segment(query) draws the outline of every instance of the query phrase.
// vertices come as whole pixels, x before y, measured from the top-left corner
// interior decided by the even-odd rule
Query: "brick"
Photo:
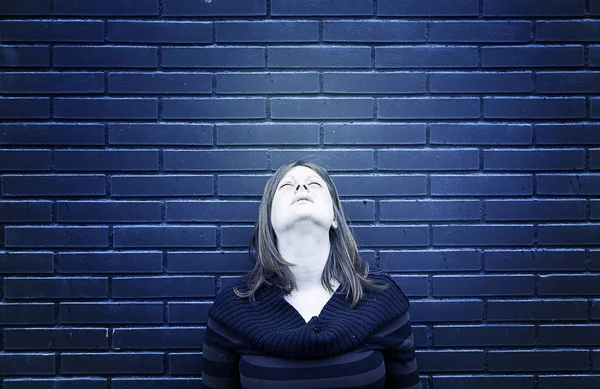
[[[400,94],[419,93],[425,93],[426,89],[426,75],[422,74],[403,72],[369,73],[338,73],[323,73],[324,82],[323,91],[327,93],[343,94],[352,93]]]
[[[303,0],[271,0],[271,15],[276,16],[358,16],[370,16],[374,12],[371,0],[356,0],[351,3],[335,0]]]
[[[518,47],[512,46],[504,46],[482,47],[482,65],[484,68],[519,67],[578,67],[584,65],[584,47],[579,45],[561,46],[546,45],[540,46],[531,45]]]
[[[54,117],[62,119],[133,119],[154,119],[158,118],[158,104],[156,99],[144,98],[56,98],[54,104]]]
[[[600,300],[593,300],[592,303],[592,310],[590,316],[591,319],[594,320],[599,320],[600,318]]]
[[[390,272],[427,272],[432,271],[437,272],[460,271],[479,271],[481,267],[479,252],[472,250],[443,250],[404,251],[380,250],[380,259],[381,267]],[[458,312],[464,312],[462,309]]]
[[[307,93],[319,93],[319,74],[314,72],[306,73],[288,73],[282,72],[280,73],[222,73],[216,75],[217,94],[284,94]]]
[[[590,14],[593,15],[600,15],[600,2],[597,0],[591,0],[590,7]]]
[[[532,23],[528,21],[495,21],[488,20],[484,21],[452,21],[434,22],[430,23],[430,35],[429,42],[447,42],[451,43],[474,42],[529,42],[532,38]]]
[[[600,65],[600,46],[596,45],[590,45],[588,46],[589,58],[589,66],[592,67],[599,67]]]
[[[529,250],[527,251],[489,251],[485,253],[485,269],[489,271],[541,271],[564,270],[578,270],[583,271],[587,268],[585,264],[586,258],[586,253],[582,250],[571,250],[567,251],[557,250]]]
[[[567,346],[571,347],[582,346],[587,347],[600,345],[600,325],[587,324],[583,325],[539,325],[539,344],[542,346]]]
[[[8,0],[0,4],[0,14],[4,16],[13,15],[40,15],[49,16],[51,13],[51,0],[36,0],[12,1]]]
[[[594,352],[592,352],[593,364],[593,369],[597,371],[600,370],[600,352],[596,351]]]
[[[484,170],[513,171],[523,171],[527,170],[534,171],[583,170],[585,166],[585,150],[581,149],[563,150],[559,149],[531,150],[492,150],[488,149],[483,151],[484,165]]]
[[[208,320],[208,313],[209,309],[212,305],[212,303],[204,302],[170,302],[168,305],[168,320],[170,324],[193,324],[206,323]]]
[[[199,353],[169,353],[168,357],[169,365],[169,374],[186,375],[200,375],[202,371],[202,355]]]
[[[557,200],[491,200],[485,202],[486,210],[486,220],[495,221],[524,221],[581,220],[585,220],[586,216],[586,206],[585,201]]]
[[[29,328],[25,329],[4,329],[4,348],[7,350],[58,350],[81,349],[108,349],[108,339],[105,335],[107,330],[103,328],[94,329],[70,328],[64,328],[58,329],[52,328],[36,329]]]
[[[102,196],[106,194],[104,175],[96,175],[91,174],[87,175],[4,175],[1,179],[3,196]]]
[[[170,222],[173,221],[190,221],[211,222],[215,223],[220,222],[255,222],[258,213],[259,201],[168,201],[166,204],[166,220]]]
[[[370,20],[362,20],[360,21],[323,21],[323,38],[324,42],[384,42],[388,43],[399,42],[426,42],[426,23],[422,21]]]
[[[171,44],[178,43],[212,43],[212,24],[208,22],[176,21],[109,21],[107,41],[112,42],[153,43],[167,43]]]
[[[309,149],[311,150],[280,150],[271,152],[271,163],[273,169],[277,168],[290,160],[300,159],[317,161],[321,165],[329,171],[342,171],[347,170],[360,171],[369,171],[373,169],[373,150],[338,150],[334,149],[320,150]]]
[[[539,225],[539,233],[538,244],[551,246],[558,245],[596,245],[599,243],[598,238],[600,235],[600,225],[590,224],[585,225]]]
[[[412,326],[413,334],[414,339],[416,348],[417,347],[423,347],[427,346],[428,332],[429,332],[427,327],[425,326]]]
[[[294,20],[293,22],[285,21],[275,21],[271,20],[265,21],[256,20],[252,21],[216,22],[216,41],[220,43],[272,42],[280,42],[284,43],[293,42],[319,42],[319,24],[315,21],[304,21]]]
[[[54,14],[59,15],[79,16],[86,15],[121,16],[153,16],[158,15],[158,0],[137,0],[124,3],[118,0],[105,0],[101,2],[82,2],[71,0],[54,0]]]
[[[0,75],[0,93],[11,94],[76,94],[85,93],[90,94],[104,93],[104,75],[101,73],[53,73],[14,72],[12,73],[5,73]]]
[[[242,145],[246,146],[255,145],[319,145],[319,124],[292,123],[288,124],[228,124],[224,123],[216,125],[216,141],[217,145]]]
[[[532,179],[531,175],[511,175],[507,174],[499,175],[493,175],[489,174],[484,176],[471,175],[467,176],[453,175],[431,175],[431,192],[432,196],[526,196],[532,194]]]
[[[421,297],[426,297],[428,293],[428,283],[427,276],[415,275],[409,275],[407,276],[393,276],[394,281],[398,284],[405,294],[410,297],[416,296]]]
[[[32,42],[36,43],[49,42],[104,42],[103,21],[91,21],[43,20],[32,21],[20,20],[13,20],[11,21],[3,21],[3,30],[1,42]]]
[[[463,98],[427,97],[417,97],[413,98],[377,98],[377,117],[381,119],[475,119],[480,117],[480,102],[479,98],[464,97]]]
[[[590,250],[590,269],[595,270],[600,270],[600,250]]]
[[[534,377],[522,375],[520,376],[500,376],[496,375],[492,376],[486,376],[460,375],[458,376],[433,376],[433,382],[436,389],[461,389],[466,387],[471,388],[501,389],[509,387],[513,389],[530,389],[534,388]]]
[[[468,296],[478,297],[483,296],[533,296],[534,292],[534,277],[529,275],[479,275],[437,276],[433,275],[433,294],[437,297],[450,297],[455,296],[459,297]]]
[[[590,161],[590,169],[593,170],[600,170],[600,149],[591,149],[590,151],[589,149]]]
[[[268,67],[271,68],[333,68],[337,69],[346,68],[371,68],[371,48],[363,46],[354,46],[350,48],[346,47],[334,46],[323,47],[318,46],[314,47],[268,47]]]
[[[204,273],[208,272],[229,273],[244,273],[251,270],[252,266],[252,262],[247,252],[234,251],[224,252],[207,252],[182,251],[167,253],[168,261],[167,271],[170,273]]]
[[[50,98],[10,98],[2,97],[0,100],[0,119],[46,119],[50,117]]]
[[[139,94],[212,94],[212,77],[210,73],[182,73],[170,72],[168,73],[109,73],[108,78],[108,91],[112,94],[128,94],[132,93]]]
[[[591,201],[591,220],[600,220],[600,201]]]
[[[237,225],[233,226],[221,226],[221,246],[234,248],[235,247],[243,248],[247,248],[248,246],[253,228],[252,226],[242,226]]]
[[[89,248],[98,247],[108,247],[108,228],[103,226],[78,227],[54,226],[47,226],[39,227],[25,226],[23,227],[15,226],[5,227],[5,247],[39,247],[43,248],[52,247],[60,248],[75,247]]]
[[[444,3],[442,4],[433,0],[407,0],[400,2],[392,0],[380,0],[377,4],[377,15],[382,16],[424,16],[428,17],[435,16],[474,16],[478,15],[478,5],[477,0],[458,0],[452,3],[452,5]]]
[[[536,30],[535,41],[540,42],[590,42],[594,43],[600,40],[600,21],[588,21],[584,20],[576,21],[558,21],[536,21]]]
[[[142,374],[163,373],[164,370],[162,353],[110,353],[106,354],[94,353],[61,353],[61,373],[67,374]]]
[[[253,97],[251,98],[168,98],[163,101],[163,117],[166,119],[259,119],[266,118],[266,98],[261,98]]]
[[[588,124],[540,124],[534,126],[536,133],[536,144],[545,145],[569,145],[580,144],[585,145],[589,144],[594,145],[600,143],[600,125]]]
[[[420,300],[418,301],[412,301],[410,311],[412,321],[417,323],[424,322],[445,322],[482,321],[483,307],[481,300]]]
[[[430,144],[468,145],[472,146],[477,145],[529,145],[532,140],[532,132],[531,125],[527,124],[508,124],[484,123],[470,124],[436,123],[430,125]]]
[[[558,296],[562,295],[575,296],[579,296],[596,295],[600,293],[600,277],[597,275],[539,275],[539,296]]]
[[[544,371],[568,371],[587,370],[589,352],[581,350],[521,350],[517,351],[503,350],[489,351],[489,365],[488,370],[491,372],[527,371],[525,372]]]
[[[214,277],[208,276],[171,276],[167,277],[137,277],[133,278],[117,277],[113,278],[113,295],[115,299],[140,298],[177,298],[210,297],[215,296],[215,281]]]
[[[15,222],[52,222],[52,203],[47,201],[0,201],[0,222],[6,223]]]
[[[157,65],[157,48],[153,47],[110,46],[57,46],[53,48],[54,66],[69,68],[75,67],[82,68],[155,68]]]
[[[216,243],[216,228],[212,226],[137,226],[135,227],[114,227],[113,233],[114,247],[197,247],[214,247]]]
[[[519,246],[531,245],[533,242],[533,225],[459,225],[433,226],[433,242],[434,246]]]
[[[157,150],[132,150],[121,149],[117,150],[55,150],[55,170],[60,171],[158,171],[159,167],[158,164],[159,155]]]
[[[108,281],[107,277],[85,277],[41,278],[30,277],[28,278],[12,278],[6,277],[4,287],[4,297],[7,299],[46,299],[101,298],[108,298]]]
[[[600,376],[596,375],[558,375],[544,376],[540,375],[538,379],[538,389],[548,389],[567,386],[571,385],[575,385],[578,387],[590,387],[588,388],[596,387],[600,385]]]
[[[437,221],[460,220],[480,220],[479,200],[426,200],[422,201],[418,200],[382,200],[380,203],[380,221]]]
[[[340,195],[341,196],[417,196],[426,194],[426,175],[371,175],[367,176],[353,175],[335,175],[333,179]]]
[[[527,2],[522,2],[518,0],[485,0],[483,11],[484,16],[519,16],[524,17],[539,16],[543,17],[554,16],[583,16],[585,13],[585,0],[575,0],[567,2],[559,0],[531,0]]]
[[[17,124],[0,125],[0,144],[7,145],[42,145],[46,146],[51,145],[104,145],[104,126],[95,124],[39,124],[21,123]]]
[[[58,258],[60,265],[59,271],[63,274],[70,274],[87,273],[91,274],[108,273],[162,273],[162,253],[158,252],[113,252],[109,253],[103,252],[71,252],[69,253],[60,253]]]
[[[17,376],[26,375],[55,375],[55,355],[53,354],[12,353],[8,354],[4,353],[0,355],[0,374],[5,375]],[[4,380],[4,385],[8,387],[12,386]],[[27,378],[27,380],[31,380],[31,378]]]
[[[53,265],[53,256],[51,252],[15,252],[11,253],[0,253],[0,274],[5,274],[9,275],[33,273],[47,274],[51,274],[54,272]]]
[[[589,116],[592,118],[600,118],[600,99],[595,98],[591,98],[589,99],[590,103]]]
[[[204,336],[204,329],[196,328],[172,328],[118,328],[114,330],[114,336],[113,341],[115,349],[124,350],[170,349],[174,348],[179,349],[201,349]]]
[[[359,222],[375,222],[375,202],[371,200],[346,200],[342,202],[342,206],[348,223]]]
[[[493,119],[506,118],[522,119],[525,118],[529,119],[576,118],[585,118],[585,98],[579,97],[568,98],[554,97],[499,97],[487,98],[484,98],[484,117]]]
[[[165,389],[169,388],[174,389],[192,389],[201,386],[201,378],[175,378],[169,377],[167,378],[115,378],[111,380],[112,388],[115,389]],[[199,366],[200,370],[201,366]]]
[[[191,16],[195,17],[214,16],[259,16],[266,15],[266,0],[249,0],[232,7],[228,3],[218,2],[199,2],[191,0],[164,0],[164,16]]]
[[[534,333],[535,327],[532,325],[454,325],[450,326],[435,326],[433,330],[434,345],[438,347],[468,347],[497,346],[533,346],[535,338]]]
[[[262,196],[265,185],[270,176],[268,175],[219,175],[218,178],[217,192],[219,196]]]
[[[162,66],[165,68],[213,68],[217,69],[226,68],[259,68],[263,69],[265,65],[265,49],[260,47],[164,47],[162,50]]]
[[[187,123],[183,124],[173,123],[162,123],[158,124],[154,123],[142,124],[130,123],[132,124],[109,124],[108,135],[109,143],[116,145],[170,145],[203,146],[212,145],[213,126],[208,124],[201,124]]]
[[[213,177],[208,175],[168,175],[150,176],[136,175],[134,176],[113,176],[111,179],[111,195],[119,197],[128,197],[132,196],[139,197],[168,196],[205,196],[214,194]]]
[[[50,64],[50,50],[49,46],[44,46],[4,45],[6,46],[0,45],[0,67],[48,67]],[[25,2],[13,3],[15,4],[19,4],[26,9],[32,9],[32,5]],[[6,13],[0,11],[0,14],[6,15]],[[42,3],[36,2],[33,4],[40,4]]]
[[[566,175],[560,175],[546,174],[537,176],[537,194],[548,195],[569,195],[573,196],[578,195],[595,195],[600,189],[600,175],[588,174]]]
[[[523,93],[532,91],[532,76],[531,72],[504,72],[500,73],[490,72],[454,72],[450,73],[431,73],[430,76],[431,93],[438,93]]]
[[[42,171],[46,170],[50,170],[50,158],[51,150],[4,150],[0,149],[0,171],[34,171],[38,170]]]
[[[413,47],[407,46],[405,47],[375,47],[375,68],[413,68],[417,69],[426,68],[476,68],[478,65],[478,51],[477,47],[471,46],[456,46],[452,47],[440,46]]]
[[[419,226],[354,226],[353,231],[360,247],[396,247],[419,246],[429,246],[429,230],[428,226]]]
[[[64,324],[100,324],[104,325],[115,324],[159,324],[163,323],[163,302],[122,302],[118,303],[112,302],[91,303],[87,302],[76,302],[68,303],[60,302],[60,322]]]
[[[426,128],[424,124],[382,123],[373,123],[365,124],[361,123],[331,124],[323,124],[324,130],[324,144],[347,145],[355,145],[359,144],[372,145],[380,144],[385,145],[404,145],[417,144],[421,145],[425,144],[426,138]]]
[[[302,119],[306,120],[327,119],[373,119],[373,99],[369,98],[271,98],[271,118],[276,119]]]
[[[421,350],[417,352],[416,358],[419,364],[419,370],[421,373],[432,372],[455,372],[466,371],[471,372],[484,370],[484,356],[483,351],[475,350],[453,350],[449,351],[441,350]]]
[[[479,167],[479,149],[418,149],[412,150],[408,149],[387,149],[378,151],[379,167],[380,171],[392,170],[413,171],[440,170],[477,170]]]
[[[54,317],[54,304],[52,303],[19,304],[15,303],[2,303],[0,306],[0,325],[6,326],[9,325],[25,325],[48,324],[52,324],[55,322]]]
[[[107,379],[80,377],[74,378],[62,378],[56,377],[53,379],[34,379],[30,378],[16,379],[8,379],[4,381],[5,385],[5,388],[14,389],[79,389],[83,387],[90,389],[107,389]]]
[[[534,321],[562,321],[583,320],[587,319],[587,300],[556,300],[504,300],[488,301],[488,311],[487,316],[489,321],[531,322]]]
[[[232,170],[236,171],[253,170],[266,170],[267,155],[265,151],[246,150],[238,151],[223,150],[213,151],[204,150],[200,151],[182,150],[165,150],[164,155],[165,171],[225,171]]]
[[[92,201],[59,201],[57,204],[57,222],[98,222],[102,223],[119,222],[161,222],[161,202],[123,201],[119,202],[107,201],[98,202]]]
[[[600,72],[537,72],[537,85],[536,89],[538,93],[562,93],[560,94],[569,93],[577,94],[588,93],[593,93],[599,89],[600,89]]]

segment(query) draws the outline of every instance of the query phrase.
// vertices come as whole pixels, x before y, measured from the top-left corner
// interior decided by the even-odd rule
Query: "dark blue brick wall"
[[[350,0],[246,0],[242,1],[150,0],[1,0],[0,9],[0,389],[185,389],[199,386],[202,342],[208,310],[217,292],[252,267],[245,251],[265,182],[275,169],[291,158],[308,157],[324,164],[332,173],[365,259],[388,270],[410,297],[421,375],[427,389],[488,388],[540,389],[600,387],[600,98],[600,0]]]

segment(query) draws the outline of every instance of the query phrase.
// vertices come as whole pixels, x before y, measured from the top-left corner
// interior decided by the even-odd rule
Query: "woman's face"
[[[286,173],[278,184],[271,206],[271,223],[276,234],[289,230],[297,223],[311,223],[324,229],[335,228],[333,205],[330,193],[326,183],[316,172],[305,166],[295,166]]]

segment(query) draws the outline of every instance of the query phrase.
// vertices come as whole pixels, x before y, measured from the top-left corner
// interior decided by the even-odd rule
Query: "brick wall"
[[[200,382],[202,337],[210,303],[221,287],[250,268],[245,249],[264,183],[277,166],[294,157],[313,157],[332,172],[365,257],[389,269],[410,297],[422,379],[429,389],[486,388],[540,389],[600,387],[600,31],[600,0],[243,0],[2,0],[0,30],[0,224],[0,389],[132,389],[193,388]]]

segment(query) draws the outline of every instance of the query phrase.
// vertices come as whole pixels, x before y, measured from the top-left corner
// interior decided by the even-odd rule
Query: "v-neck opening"
[[[321,319],[326,309],[338,293],[336,292],[341,288],[341,284],[337,286],[337,287],[333,293],[326,302],[323,306],[320,311],[317,315],[313,315],[307,322],[302,315],[291,303],[286,300],[285,295],[282,290],[281,294],[281,298],[288,307],[291,308],[297,317],[303,321],[303,325],[312,324],[313,321]]]

